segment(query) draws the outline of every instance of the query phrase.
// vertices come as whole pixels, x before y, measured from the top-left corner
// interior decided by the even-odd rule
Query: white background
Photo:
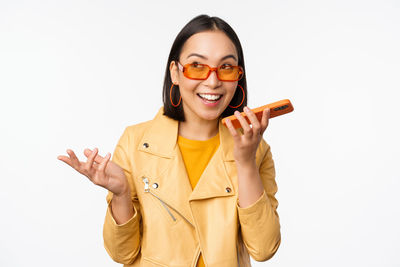
[[[167,59],[173,41],[180,30],[189,20],[201,13],[220,17],[232,26],[240,38],[244,51],[251,108],[287,98],[293,102],[294,112],[271,120],[264,137],[270,145],[275,163],[282,237],[282,243],[276,255],[267,262],[253,262],[254,266],[325,266],[400,266],[400,235],[399,112],[397,108],[400,85],[400,1],[394,1],[199,1],[63,1],[1,1],[0,6],[0,182],[1,219],[0,224],[0,266],[121,266],[110,259],[103,246],[102,230],[106,207],[106,189],[94,185],[86,178],[56,158],[70,148],[84,161],[83,149],[98,147],[102,155],[113,150],[125,127],[154,117],[162,103],[162,86]]]

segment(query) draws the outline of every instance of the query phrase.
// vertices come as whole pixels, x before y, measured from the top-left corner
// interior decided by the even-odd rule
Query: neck
[[[213,137],[218,134],[219,128],[219,119],[211,120],[204,120],[200,118],[191,117],[185,115],[186,122],[179,122],[179,134],[185,138],[195,140],[205,140],[209,139]]]

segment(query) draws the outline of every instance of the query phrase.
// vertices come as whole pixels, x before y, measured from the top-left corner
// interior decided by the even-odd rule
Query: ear
[[[171,81],[175,84],[179,84],[179,78],[178,71],[179,73],[178,67],[175,61],[171,61],[169,68],[170,70]]]

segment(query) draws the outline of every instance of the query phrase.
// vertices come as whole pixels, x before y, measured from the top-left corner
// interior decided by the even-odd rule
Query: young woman
[[[264,110],[261,122],[247,107],[247,95],[245,65],[241,44],[233,29],[220,18],[200,15],[188,22],[175,39],[168,59],[163,91],[163,104],[154,119],[126,127],[116,146],[111,162],[109,153],[103,157],[98,154],[98,150],[85,149],[86,162],[80,162],[72,150],[67,150],[69,157],[63,156],[58,157],[86,176],[95,184],[106,188],[108,192],[106,199],[108,204],[103,233],[105,248],[112,259],[127,266],[219,266],[250,266],[249,254],[257,261],[265,261],[275,254],[281,242],[279,217],[277,211],[275,171],[270,147],[262,137],[269,120],[269,110]],[[226,127],[220,119],[233,114],[239,119],[242,129],[236,130],[228,120]],[[249,116],[251,126],[241,115],[242,110]]]

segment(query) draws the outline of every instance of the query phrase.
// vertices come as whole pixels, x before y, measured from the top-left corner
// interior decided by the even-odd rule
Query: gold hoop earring
[[[171,103],[174,107],[178,107],[181,101],[182,97],[180,95],[180,98],[178,104],[175,105],[172,100],[172,89],[174,85],[178,85],[176,84],[172,84],[171,88],[170,89],[170,99]]]
[[[242,100],[240,104],[236,106],[232,106],[230,105],[228,106],[232,108],[236,108],[240,106],[241,106],[244,101],[245,97],[245,93],[243,87],[238,84],[238,85],[241,89],[243,94],[243,96]]]

